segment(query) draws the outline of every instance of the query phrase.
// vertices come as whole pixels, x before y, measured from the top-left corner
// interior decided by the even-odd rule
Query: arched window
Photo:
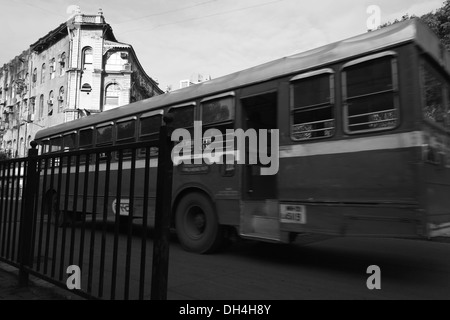
[[[59,60],[59,75],[62,76],[64,74],[66,61],[66,56],[65,52],[63,52],[60,57]]]
[[[54,79],[56,74],[56,63],[55,58],[52,58],[50,61],[50,79]]]
[[[32,80],[32,86],[34,87],[36,86],[37,78],[37,69],[36,67],[33,71]]]
[[[119,104],[119,101],[120,89],[119,85],[115,83],[114,83],[107,85],[105,92],[105,105],[116,106],[120,105]]]
[[[41,71],[41,83],[45,83],[45,75],[46,67],[45,62],[42,66]]]
[[[53,90],[49,92],[48,109],[48,116],[52,116],[53,112],[54,96]]]
[[[39,119],[42,119],[44,114],[44,95],[41,95],[39,101],[39,113],[38,115]]]
[[[90,84],[88,83],[84,83],[81,88],[81,91],[84,92],[91,92],[92,90],[92,88]]]
[[[19,151],[19,157],[25,156],[24,155],[25,152],[24,147],[25,149],[24,142],[24,138],[22,137],[20,138]]]
[[[30,115],[33,115],[34,116],[36,110],[35,109],[35,97],[31,97],[30,100]]]
[[[83,49],[83,69],[85,70],[89,70],[93,69],[93,51],[91,47],[87,47]]]
[[[64,87],[60,87],[58,97],[58,112],[62,112],[64,104]]]

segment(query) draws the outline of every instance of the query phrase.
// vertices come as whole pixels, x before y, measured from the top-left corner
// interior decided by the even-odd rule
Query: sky
[[[181,80],[189,79],[194,82],[199,76],[215,78],[277,59],[367,32],[367,22],[372,21],[373,11],[368,12],[369,6],[376,5],[380,10],[381,23],[392,21],[406,14],[419,16],[437,9],[443,5],[443,0],[318,0],[311,1],[299,0],[79,0],[0,0],[0,65],[7,63],[39,39],[68,19],[74,5],[79,7],[84,14],[95,14],[102,9],[106,22],[110,24],[117,41],[132,45],[142,66],[148,75],[159,82],[160,88],[164,90],[169,86],[174,90],[179,88]]]

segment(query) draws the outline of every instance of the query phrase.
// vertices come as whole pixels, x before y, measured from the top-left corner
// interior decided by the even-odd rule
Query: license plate
[[[306,207],[303,205],[295,205],[281,204],[280,207],[280,222],[283,223],[287,223],[306,224]]]

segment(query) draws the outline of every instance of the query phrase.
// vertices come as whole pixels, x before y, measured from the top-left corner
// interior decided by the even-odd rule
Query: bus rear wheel
[[[223,231],[220,225],[213,205],[207,196],[201,193],[192,193],[183,197],[177,207],[175,215],[176,232],[179,240],[183,248],[188,251],[199,253],[211,253],[219,249],[223,241]]]

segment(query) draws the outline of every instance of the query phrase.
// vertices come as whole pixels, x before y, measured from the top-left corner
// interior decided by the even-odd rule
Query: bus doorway
[[[271,129],[277,129],[277,92],[268,92],[241,99],[242,115],[242,129],[245,131],[252,129],[256,131],[258,143],[250,143],[246,142],[245,151],[246,164],[242,166],[243,170],[242,196],[243,202],[243,219],[241,219],[241,236],[254,237],[278,241],[280,237],[279,230],[278,206],[277,197],[277,175],[261,175],[261,167],[269,167],[270,163],[267,165],[263,165],[260,160],[260,147],[259,142],[261,134],[259,130],[263,129],[267,130],[267,149],[261,151],[269,156],[271,153]],[[249,160],[252,153],[257,159],[257,163],[250,163]]]
[[[248,140],[245,151],[246,157],[246,164],[244,168],[243,199],[248,200],[276,199],[276,175],[261,175],[261,167],[264,166],[260,163],[259,152],[259,139],[260,141],[259,129],[267,129],[267,148],[265,152],[268,156],[271,151],[270,139],[271,133],[271,129],[277,129],[277,92],[271,92],[245,98],[241,100],[243,116],[243,123],[242,127],[244,131],[251,129],[257,131],[258,145],[249,145]],[[250,154],[253,152],[257,160],[256,164],[249,164]]]

